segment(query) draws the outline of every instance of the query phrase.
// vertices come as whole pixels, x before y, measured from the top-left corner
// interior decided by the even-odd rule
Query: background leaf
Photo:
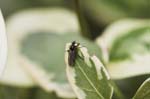
[[[109,80],[110,80],[109,76],[107,72],[102,64],[96,56],[89,56],[89,55],[86,48],[81,46],[80,49],[78,46],[78,52],[76,57],[74,66],[69,66],[68,61],[68,52],[66,52],[65,57],[67,68],[67,76],[70,83],[75,92],[79,99],[98,99],[96,98],[105,99],[111,99],[113,92],[113,88],[110,83]],[[70,50],[69,49],[70,44],[67,44],[66,49],[66,50]]]
[[[15,88],[20,88],[24,90],[26,88],[31,88],[38,85],[39,86],[45,90],[43,91],[48,91],[46,90],[50,88],[44,89],[43,86],[37,80],[38,79],[35,80],[33,76],[31,74],[31,70],[27,69],[26,69],[24,65],[29,65],[27,61],[27,64],[23,58],[24,55],[21,52],[21,48],[22,40],[29,34],[35,33],[35,31],[54,31],[60,35],[64,33],[64,31],[70,31],[75,32],[73,31],[78,31],[78,27],[77,22],[75,18],[74,14],[67,10],[63,9],[56,8],[52,9],[47,8],[43,9],[45,8],[42,9],[37,9],[25,11],[18,13],[14,15],[7,20],[8,44],[9,42],[8,46],[10,50],[9,51],[8,59],[6,69],[1,79],[0,80],[0,84],[5,88],[6,85],[11,86]],[[59,85],[53,84],[55,86],[51,88],[52,90],[48,90],[49,92],[47,93],[51,94],[50,93],[55,90],[53,88],[57,91],[64,93],[65,91],[63,90],[69,90],[68,92],[72,93],[70,94],[61,94],[61,96],[63,96],[66,98],[71,97],[75,97],[74,93],[73,93],[69,87],[65,85],[65,89],[63,86],[61,90],[57,89],[59,86]],[[50,82],[49,78],[46,77],[52,77],[49,75],[42,77],[38,75],[37,76],[42,78],[42,79],[46,78],[47,81]],[[40,69],[38,69],[38,74],[43,75],[43,71]],[[25,59],[29,61],[29,63],[33,63],[34,64],[30,59]],[[56,23],[56,24],[51,25],[51,22]],[[15,93],[19,95],[19,91],[15,91],[17,92]],[[35,90],[31,90],[31,94],[33,91],[33,94]],[[24,26],[21,24],[24,23]],[[3,92],[6,93],[7,93],[7,91]],[[43,80],[39,79],[42,81],[44,81]],[[58,93],[54,93],[57,94],[58,96]],[[68,21],[65,20],[68,19]],[[43,20],[40,19],[42,18]],[[32,73],[33,74],[36,72]],[[32,23],[31,21],[32,19]]]
[[[33,87],[27,87],[29,88],[25,87],[19,87],[7,85],[1,85],[0,88],[0,99],[74,99],[72,98],[62,98],[57,96],[55,92],[50,92],[52,93],[48,92],[44,92],[46,91],[39,89],[41,88]]]
[[[1,12],[1,8],[0,11],[0,78],[1,76],[1,75],[5,67],[7,54],[7,40],[5,26],[3,17]]]
[[[100,38],[97,39],[98,42],[100,46],[109,52],[109,55],[107,52],[106,55],[109,61],[107,65],[106,65],[110,74],[113,79],[121,79],[136,76],[140,75],[149,74],[149,69],[150,61],[149,63],[150,51],[149,47],[150,43],[149,39],[150,31],[150,27],[149,20],[132,20],[127,19],[125,20],[119,21],[109,26],[109,27]]]
[[[150,78],[149,78],[145,81],[144,82],[137,91],[134,97],[132,98],[135,99],[149,99],[150,97]]]
[[[99,22],[99,24],[107,24],[114,21],[115,20],[126,18],[148,18],[150,17],[149,8],[150,4],[149,1],[145,0],[131,0],[133,1],[129,0],[124,1],[122,0],[110,0],[112,1],[108,0],[82,0],[83,5],[85,9],[86,9],[88,14],[92,16],[91,17],[95,20],[97,20],[94,22]]]

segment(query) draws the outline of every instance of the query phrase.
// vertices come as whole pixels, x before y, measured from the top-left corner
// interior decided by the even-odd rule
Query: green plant
[[[108,26],[102,34],[95,40],[93,40],[93,32],[91,32],[89,25],[83,13],[85,9],[79,1],[80,0],[74,0],[75,11],[79,20],[76,19],[76,15],[71,11],[67,9],[61,8],[47,8],[29,9],[21,12],[9,18],[6,23],[7,24],[8,44],[9,49],[8,60],[6,68],[2,77],[0,80],[0,99],[70,99],[132,99],[150,99],[149,87],[150,61],[149,63],[150,55],[150,19],[123,19],[119,21],[115,22]],[[68,61],[68,51],[70,46],[70,42],[75,40],[81,44],[77,48],[77,53],[72,53],[76,55],[74,58],[75,62],[74,62],[73,66],[69,66]],[[123,15],[114,13],[117,14],[113,17],[106,14],[102,15],[104,17],[100,19],[107,23],[107,24],[113,20],[116,20],[116,15]],[[107,9],[103,12],[107,14]],[[65,54],[65,63],[64,60],[64,52]],[[113,1],[109,3],[113,5]],[[99,6],[95,6],[96,8]]]

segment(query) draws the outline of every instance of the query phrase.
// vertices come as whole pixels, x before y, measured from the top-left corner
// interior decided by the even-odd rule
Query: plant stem
[[[81,8],[80,1],[78,0],[72,0],[75,2],[73,2],[75,7],[75,11],[77,15],[80,27],[81,31],[81,34],[85,37],[90,38],[88,39],[92,39],[92,38],[89,28],[87,21],[86,21],[84,16],[83,13],[82,9]]]
[[[115,83],[115,82],[111,80],[112,81],[110,81],[114,89],[114,92],[117,98],[122,99],[126,99],[122,92],[121,91]]]

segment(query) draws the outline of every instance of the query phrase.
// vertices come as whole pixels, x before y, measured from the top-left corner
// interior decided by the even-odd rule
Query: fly
[[[75,42],[77,41],[73,41],[69,48],[68,52],[69,54],[68,58],[69,66],[72,66],[73,68],[77,54],[77,49],[80,44],[78,43]]]

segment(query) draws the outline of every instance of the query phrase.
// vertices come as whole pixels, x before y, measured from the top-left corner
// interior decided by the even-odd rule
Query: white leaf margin
[[[6,64],[7,56],[7,39],[5,25],[1,10],[0,8],[0,76],[1,76],[4,70]]]
[[[75,69],[73,67],[69,66],[68,61],[68,52],[67,52],[71,43],[67,43],[66,45],[66,49],[64,50],[66,50],[65,55],[65,61],[67,68],[66,66],[66,71],[68,79],[68,80],[70,83],[70,84],[72,87],[75,93],[79,99],[86,99],[86,95],[83,90],[80,89],[76,84],[75,76],[76,78]],[[97,74],[99,79],[102,79],[102,76],[100,72],[103,67],[103,69],[104,71],[108,80],[110,80],[110,77],[108,73],[104,67],[102,63],[94,54],[91,58],[95,65],[94,65],[96,68]],[[91,62],[88,62],[88,60],[90,57],[89,52],[88,54],[87,48],[83,47],[81,45],[79,46],[82,54],[83,54],[84,58],[86,64],[88,64],[87,66],[89,66],[92,64],[89,64]],[[114,90],[112,86],[111,87],[111,95],[110,97],[114,96],[113,95],[113,90]]]

